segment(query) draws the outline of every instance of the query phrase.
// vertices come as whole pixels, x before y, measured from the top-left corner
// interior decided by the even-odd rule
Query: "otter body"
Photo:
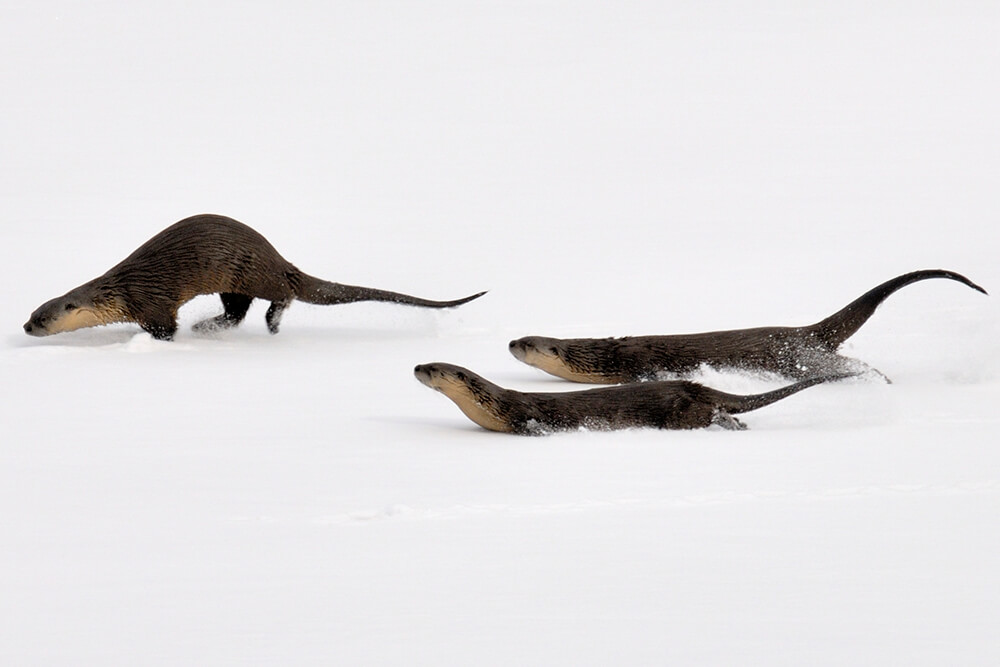
[[[608,430],[648,427],[663,429],[694,429],[716,425],[740,430],[747,427],[732,415],[761,408],[816,384],[846,377],[846,375],[816,377],[763,394],[742,396],[722,392],[694,382],[681,380],[649,382],[596,389],[556,393],[527,393],[503,388],[462,367],[441,363],[418,365],[413,371],[420,382],[446,395],[474,422],[489,430],[524,435],[542,435],[554,432],[583,429]]]
[[[295,299],[314,304],[328,305],[361,301],[384,301],[415,306],[438,308],[457,306],[481,296],[484,292],[453,301],[434,301],[388,291],[329,282],[306,274],[284,259],[263,236],[248,226],[228,217],[206,214],[181,220],[153,237],[105,274],[45,303],[34,312],[24,327],[26,334],[41,336],[117,322],[135,322],[157,339],[171,340],[177,329],[177,312],[181,305],[198,295],[220,293],[225,313],[194,325],[197,330],[223,329],[238,325],[244,318],[254,298],[271,301],[266,317],[269,332],[277,334],[282,311]]]
[[[611,384],[655,379],[663,374],[683,375],[695,371],[703,364],[717,368],[729,368],[771,372],[797,379],[824,373],[850,372],[865,365],[837,353],[839,346],[863,325],[886,298],[899,289],[914,282],[934,278],[945,278],[961,282],[985,294],[985,290],[960,274],[942,270],[922,270],[899,276],[876,287],[833,315],[812,325],[801,327],[766,327],[692,334],[593,339],[561,339],[532,336],[511,341],[509,347],[512,354],[521,361],[562,378],[578,382]]]

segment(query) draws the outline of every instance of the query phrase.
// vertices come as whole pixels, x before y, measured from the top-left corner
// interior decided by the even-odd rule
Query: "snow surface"
[[[995,293],[999,290],[1000,10],[993,2],[593,2],[79,3],[5,1],[0,22],[2,289],[0,443],[0,663],[7,665],[213,664],[586,665],[827,664],[988,665],[1000,663],[1000,304],[950,280],[924,281],[895,294],[845,348],[895,380],[819,386],[744,417],[751,431],[572,433],[542,439],[484,432],[411,376],[417,362],[460,363],[506,386],[534,391],[572,388],[512,359],[505,344],[522,335],[591,336],[682,332],[818,321],[882,280],[920,267],[958,270]],[[196,337],[189,325],[220,310],[216,297],[201,297],[182,309],[178,341],[163,344],[124,324],[34,340],[19,329],[36,306],[103,272],[164,226],[199,211],[225,213],[256,227],[300,268],[325,278],[444,299],[491,289],[477,302],[443,313],[371,303],[329,308],[294,304],[276,338],[267,335],[259,302],[241,329],[213,337]],[[779,386],[775,379],[706,371],[701,379],[722,389],[750,392]]]

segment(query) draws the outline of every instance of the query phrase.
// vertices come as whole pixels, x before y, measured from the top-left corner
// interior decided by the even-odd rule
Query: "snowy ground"
[[[917,268],[949,268],[999,293],[1000,11],[989,3],[605,3],[242,3],[6,2],[0,24],[2,289],[0,443],[0,663],[13,665],[204,664],[594,665],[823,664],[987,665],[1000,663],[1000,302],[947,280],[918,283],[894,295],[845,349],[893,377],[894,384],[855,382],[817,387],[745,417],[751,431],[576,433],[543,438],[508,437],[479,430],[443,397],[416,383],[411,367],[430,360],[460,363],[506,386],[535,390],[572,388],[512,359],[506,341],[524,335],[589,336],[683,332],[817,321],[883,280]],[[325,278],[448,299],[489,288],[488,296],[454,311],[435,312],[372,304],[326,308],[295,304],[277,337],[267,335],[258,303],[241,329],[209,339],[191,334],[190,324],[219,310],[216,299],[203,296],[184,308],[177,342],[159,344],[129,325],[32,340],[19,329],[37,305],[103,272],[164,226],[198,211],[229,214],[259,229],[299,268]],[[712,386],[749,393],[778,385],[767,378],[705,372]]]

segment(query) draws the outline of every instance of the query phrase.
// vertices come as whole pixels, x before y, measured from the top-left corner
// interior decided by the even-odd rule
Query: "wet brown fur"
[[[746,428],[734,415],[761,408],[816,384],[846,377],[842,375],[816,377],[766,393],[745,396],[725,393],[694,382],[681,380],[647,382],[580,391],[551,393],[528,393],[502,388],[465,368],[445,363],[418,365],[413,372],[422,383],[445,394],[473,421],[486,429],[522,435],[542,435],[554,432],[583,429],[610,430],[645,427],[664,429],[691,429],[707,427],[714,424],[733,429]]]
[[[170,340],[177,330],[177,312],[181,305],[198,295],[219,293],[224,307],[224,314],[194,325],[199,330],[221,329],[236,326],[243,320],[253,299],[258,298],[272,302],[265,318],[271,333],[277,333],[282,311],[295,299],[314,304],[328,305],[361,301],[384,301],[415,306],[439,308],[456,306],[481,296],[484,292],[453,301],[433,301],[398,293],[325,281],[302,272],[282,257],[263,236],[245,224],[224,216],[205,214],[181,220],[153,237],[105,274],[45,303],[34,312],[23,328],[31,335],[40,336],[116,322],[135,322],[156,338]]]
[[[511,341],[510,350],[515,357],[559,377],[579,382],[610,384],[654,379],[665,374],[682,375],[691,373],[704,364],[713,367],[773,372],[791,378],[804,378],[823,373],[856,371],[867,366],[837,353],[839,346],[863,325],[886,298],[899,289],[914,282],[934,278],[945,278],[961,282],[985,294],[985,290],[960,274],[943,270],[921,270],[899,276],[876,287],[833,315],[810,326],[798,327],[766,327],[694,334],[593,339],[561,339],[533,336]]]

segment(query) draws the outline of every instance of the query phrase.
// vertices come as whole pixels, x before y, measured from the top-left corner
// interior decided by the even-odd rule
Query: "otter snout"
[[[39,337],[49,335],[49,333],[44,324],[35,320],[30,320],[23,325],[24,332],[29,335]]]
[[[417,380],[426,385],[430,386],[432,375],[428,365],[417,365],[414,369],[414,374]]]
[[[514,355],[514,358],[527,364],[531,364],[527,357],[533,353],[537,356],[541,339],[537,336],[526,336],[516,340],[512,340],[508,346],[510,353]],[[552,348],[552,354],[555,354],[555,348]]]
[[[548,357],[559,358],[559,350],[557,346],[558,340],[556,339],[537,336],[528,336],[514,340],[509,343],[509,350],[514,357],[521,361],[530,365],[534,365],[536,360],[540,357],[544,358]]]
[[[419,365],[414,368],[414,375],[420,382],[429,387],[439,391],[443,391],[442,387],[447,384],[456,382],[465,383],[469,377],[466,375],[472,373],[463,368],[441,362],[433,362]]]

